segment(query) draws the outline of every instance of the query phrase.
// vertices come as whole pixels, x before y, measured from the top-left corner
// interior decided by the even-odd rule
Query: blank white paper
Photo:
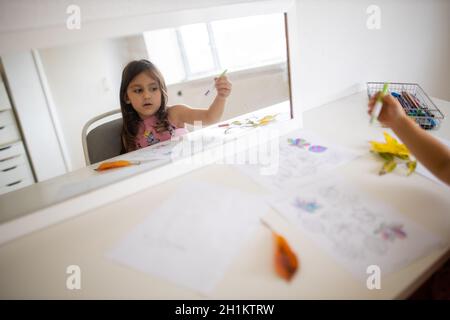
[[[172,196],[153,211],[143,223],[139,225],[117,244],[112,251],[107,254],[112,259],[120,263],[200,292],[208,295],[222,278],[227,268],[245,241],[260,222],[258,218],[268,212],[268,207],[260,197],[252,194],[205,182],[193,182],[181,186]],[[158,205],[149,203],[149,207]]]

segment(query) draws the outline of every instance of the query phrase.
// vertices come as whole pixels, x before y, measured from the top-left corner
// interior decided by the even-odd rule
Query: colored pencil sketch
[[[367,266],[375,264],[379,266],[385,274],[395,271],[427,253],[440,243],[440,239],[431,233],[388,206],[371,198],[361,191],[335,176],[327,175],[315,183],[280,193],[271,199],[270,204],[275,209],[314,241],[318,243],[324,250],[355,275],[364,278]]]

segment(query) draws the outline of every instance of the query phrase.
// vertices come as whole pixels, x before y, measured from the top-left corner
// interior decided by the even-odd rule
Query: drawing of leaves
[[[294,204],[296,207],[310,213],[314,213],[320,206],[315,202],[317,201],[309,201],[303,200],[297,197]]]
[[[381,236],[384,240],[393,241],[396,239],[405,239],[407,236],[406,232],[403,230],[403,226],[398,224],[395,224],[387,225],[383,223],[375,230],[374,234],[380,234]]]
[[[326,147],[318,145],[314,145],[309,148],[309,151],[317,153],[320,153],[326,151],[327,149]]]

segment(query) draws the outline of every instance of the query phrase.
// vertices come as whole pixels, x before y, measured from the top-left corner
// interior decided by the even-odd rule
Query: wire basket
[[[389,91],[400,103],[407,114],[411,117],[424,129],[429,130],[438,128],[444,116],[421,87],[417,84],[413,83],[389,83]],[[370,99],[371,97],[383,88],[384,82],[367,82],[367,93]]]

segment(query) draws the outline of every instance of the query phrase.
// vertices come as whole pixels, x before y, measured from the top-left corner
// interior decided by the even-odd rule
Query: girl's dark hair
[[[151,77],[155,79],[157,82],[161,92],[161,105],[156,114],[159,125],[159,130],[169,130],[169,125],[167,117],[167,100],[168,102],[167,88],[163,76],[156,66],[148,60],[143,59],[141,60],[135,60],[128,63],[123,70],[120,91],[120,103],[123,120],[122,135],[122,153],[129,152],[138,149],[135,143],[135,139],[141,119],[130,103],[126,103],[127,89],[131,81],[138,75],[143,72],[150,72]]]

